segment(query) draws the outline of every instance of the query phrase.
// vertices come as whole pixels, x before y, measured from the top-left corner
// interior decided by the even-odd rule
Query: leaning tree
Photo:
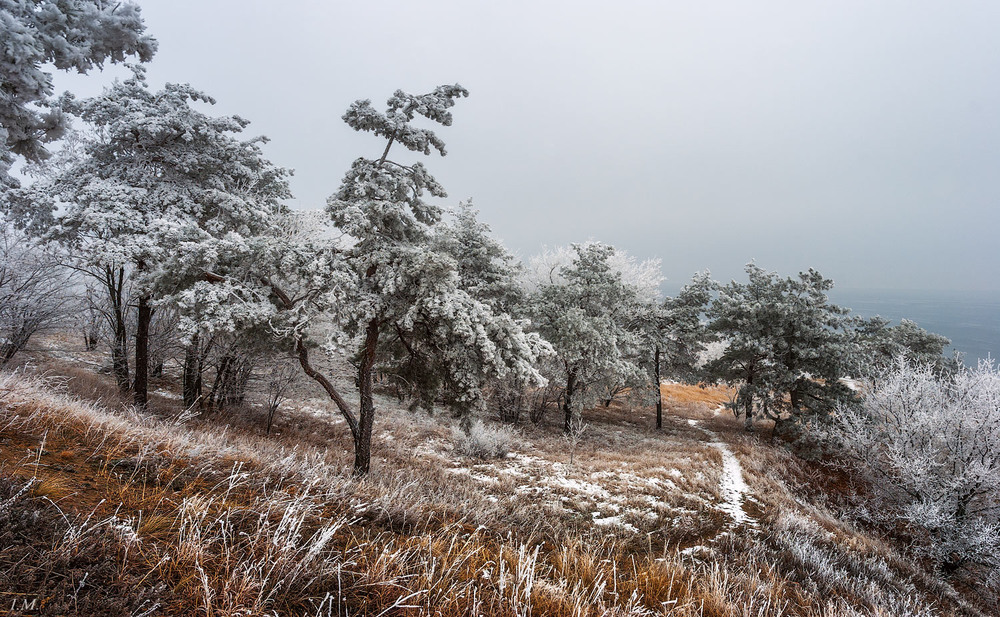
[[[370,462],[371,431],[375,413],[371,384],[376,369],[412,384],[417,401],[428,407],[435,401],[444,401],[463,414],[483,406],[483,383],[490,375],[515,373],[525,380],[541,381],[532,363],[544,346],[538,337],[526,334],[520,323],[463,288],[456,259],[434,248],[432,230],[441,222],[441,208],[424,200],[424,192],[435,197],[446,197],[444,189],[419,162],[406,164],[388,158],[393,144],[414,152],[446,154],[444,143],[434,132],[411,124],[417,115],[447,127],[452,123],[451,109],[456,99],[469,94],[460,85],[442,86],[427,94],[413,95],[398,90],[388,99],[386,112],[377,111],[367,99],[354,102],[342,119],[355,130],[370,132],[386,141],[380,157],[356,159],[337,192],[328,201],[327,210],[336,226],[353,239],[352,245],[340,253],[342,279],[333,313],[339,326],[329,343],[347,352],[356,366],[360,405],[357,416],[341,408],[355,436],[355,474],[368,473]]]
[[[385,139],[380,156],[356,159],[325,208],[333,228],[328,232],[254,238],[216,253],[216,269],[184,294],[183,302],[200,302],[221,323],[237,324],[264,317],[275,334],[290,343],[304,373],[322,387],[347,423],[354,445],[354,474],[361,477],[370,471],[373,427],[376,416],[373,381],[376,372],[407,386],[416,404],[426,406],[442,403],[465,415],[485,405],[483,386],[494,376],[513,375],[524,381],[543,381],[532,363],[547,347],[538,336],[525,333],[523,323],[496,308],[492,297],[477,298],[475,286],[464,285],[459,259],[443,248],[434,232],[441,222],[442,208],[425,200],[424,196],[445,197],[445,191],[420,162],[408,164],[389,158],[394,144],[416,153],[445,152],[444,143],[434,132],[411,124],[417,115],[448,127],[455,99],[468,95],[463,87],[444,85],[425,95],[411,95],[398,90],[389,100],[386,112],[377,111],[367,99],[354,102],[342,118],[350,127]],[[360,403],[355,410],[347,401],[335,371],[325,371],[315,364],[311,355],[319,347],[337,359],[346,358],[353,370]]]

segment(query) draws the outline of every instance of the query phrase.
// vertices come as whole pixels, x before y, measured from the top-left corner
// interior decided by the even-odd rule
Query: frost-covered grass
[[[104,399],[102,380],[82,371],[55,382],[8,373],[0,384],[0,473],[12,489],[0,493],[0,514],[32,510],[53,523],[28,559],[18,555],[17,570],[0,547],[0,581],[14,580],[18,572],[53,570],[89,547],[106,561],[75,561],[72,591],[85,576],[106,576],[112,563],[119,579],[131,581],[122,614],[301,615],[861,615],[929,615],[976,614],[957,594],[890,545],[838,520],[819,498],[808,469],[786,452],[740,436],[728,417],[714,415],[708,402],[669,407],[664,431],[649,429],[651,417],[616,405],[588,412],[589,428],[572,461],[557,426],[526,427],[511,434],[506,457],[487,460],[467,457],[453,439],[458,422],[449,417],[413,414],[388,397],[379,397],[372,476],[360,482],[350,479],[350,439],[329,405],[304,390],[282,418],[276,436],[265,437],[253,415],[181,417],[169,396],[156,401],[147,415],[79,398]],[[760,526],[742,524],[728,511],[723,454],[700,427],[708,427],[729,448],[747,486],[742,507]],[[10,587],[19,593],[57,593],[53,589]],[[85,583],[76,595],[97,594]]]
[[[487,460],[503,458],[508,455],[517,437],[511,428],[504,426],[491,426],[478,421],[474,421],[467,432],[460,429],[453,430],[455,451],[468,457]]]

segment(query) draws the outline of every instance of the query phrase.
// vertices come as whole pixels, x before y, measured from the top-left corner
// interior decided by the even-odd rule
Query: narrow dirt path
[[[744,503],[750,490],[743,477],[742,468],[739,461],[726,442],[720,440],[717,434],[700,426],[698,420],[689,420],[690,424],[705,433],[709,439],[708,445],[716,448],[720,451],[723,466],[720,484],[720,495],[723,501],[718,507],[728,514],[737,526],[744,524],[754,529],[758,528],[758,522],[745,511]]]

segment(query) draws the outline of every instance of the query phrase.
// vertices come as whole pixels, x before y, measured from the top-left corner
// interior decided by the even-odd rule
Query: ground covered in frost
[[[782,446],[742,432],[740,424],[719,406],[729,398],[723,389],[667,384],[664,429],[653,429],[653,410],[617,403],[584,412],[587,427],[577,445],[562,436],[557,413],[539,423],[507,427],[486,418],[482,430],[507,443],[505,455],[490,459],[471,458],[462,447],[458,422],[447,413],[411,413],[387,391],[379,394],[372,475],[360,482],[350,477],[351,443],[342,419],[307,380],[296,384],[293,398],[280,409],[273,434],[265,436],[259,403],[221,413],[195,415],[180,409],[176,374],[157,382],[150,411],[139,414],[123,406],[107,376],[94,372],[104,359],[68,345],[30,358],[34,366],[0,376],[0,607],[12,614],[233,615],[720,615],[980,615],[992,610],[978,594],[947,584],[893,543],[857,526],[836,505],[844,488],[833,473],[799,459]]]

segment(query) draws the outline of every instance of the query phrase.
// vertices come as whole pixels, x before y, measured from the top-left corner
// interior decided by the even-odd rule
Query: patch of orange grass
[[[732,389],[725,386],[700,384],[695,385],[676,383],[661,384],[661,393],[664,399],[678,403],[702,403],[715,406],[729,402],[732,394]]]

